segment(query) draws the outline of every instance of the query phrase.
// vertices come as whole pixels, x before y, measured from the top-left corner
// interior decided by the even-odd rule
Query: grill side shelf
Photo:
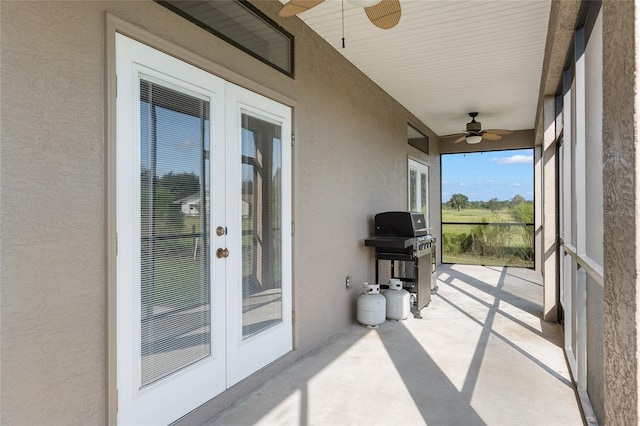
[[[400,237],[378,236],[375,236],[365,239],[365,246],[380,248],[388,248],[405,249],[413,246],[413,238]]]

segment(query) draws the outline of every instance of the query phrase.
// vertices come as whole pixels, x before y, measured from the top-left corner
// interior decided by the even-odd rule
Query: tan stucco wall
[[[535,145],[542,145],[545,131],[546,131],[544,102],[545,96],[555,96],[565,65],[567,52],[571,44],[576,20],[582,0],[552,0],[545,49],[541,82],[539,92],[537,113],[535,125]]]
[[[104,309],[105,301],[104,275],[103,128],[103,15],[94,10],[101,6],[80,4],[1,2],[1,89],[2,149],[0,209],[3,217],[0,224],[1,252],[1,350],[2,424],[100,424],[104,419],[105,349]]]
[[[432,139],[432,151],[437,151],[436,136],[298,20],[277,18],[278,2],[254,2],[296,37],[296,80],[290,79],[150,1],[118,2],[6,2],[0,2],[1,26],[1,96],[2,142],[0,177],[2,183],[0,236],[1,240],[1,424],[103,424],[106,417],[106,342],[105,189],[105,26],[107,12],[213,62],[259,86],[295,101],[294,126],[296,133],[294,191],[294,213],[296,233],[294,239],[295,339],[298,350],[284,360],[290,362],[327,339],[354,320],[354,302],[364,281],[373,281],[373,251],[363,246],[363,239],[371,234],[373,214],[390,209],[406,209],[407,156],[426,157],[406,143],[407,120]],[[253,387],[266,372],[247,380],[191,417],[195,424]],[[432,223],[439,222],[439,160],[431,158]],[[345,276],[352,276],[353,289],[345,290]]]
[[[603,1],[603,170],[604,204],[604,239],[606,246],[604,253],[604,404],[605,424],[618,425],[636,425],[640,420],[638,409],[638,264],[640,259],[638,247],[638,190],[637,183],[639,167],[638,158],[638,102],[637,79],[638,63],[637,2]]]

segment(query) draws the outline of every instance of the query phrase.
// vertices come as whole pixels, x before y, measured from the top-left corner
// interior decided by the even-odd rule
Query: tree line
[[[143,236],[153,234],[168,234],[183,233],[184,215],[181,210],[181,206],[178,201],[189,196],[199,194],[200,190],[200,178],[194,173],[176,173],[170,172],[160,177],[154,176],[150,170],[142,168],[141,175],[141,227]]]
[[[499,200],[496,198],[492,198],[487,201],[470,201],[466,195],[460,193],[456,193],[451,196],[450,200],[443,204],[444,208],[454,209],[459,211],[466,208],[475,209],[487,209],[493,212],[501,210],[512,209],[515,207],[524,203],[533,203],[533,201],[527,200],[522,196],[518,194],[513,197],[509,200]]]

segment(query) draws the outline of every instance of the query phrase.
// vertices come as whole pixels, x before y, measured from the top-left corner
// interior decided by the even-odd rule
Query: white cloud
[[[533,156],[523,155],[512,155],[514,156],[503,158],[493,158],[491,161],[497,162],[499,164],[528,164],[533,162]]]
[[[463,184],[465,183],[461,182],[457,185],[461,187],[465,185]]]

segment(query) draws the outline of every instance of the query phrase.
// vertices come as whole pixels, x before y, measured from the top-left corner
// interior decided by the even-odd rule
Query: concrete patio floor
[[[561,326],[541,321],[542,280],[537,272],[525,269],[460,265],[444,265],[438,268],[439,292],[422,312],[423,319],[410,318],[401,322],[387,321],[376,329],[368,329],[355,324],[262,385],[246,398],[209,421],[209,425],[371,425],[407,426],[414,425],[579,425],[583,422],[562,349]]]

